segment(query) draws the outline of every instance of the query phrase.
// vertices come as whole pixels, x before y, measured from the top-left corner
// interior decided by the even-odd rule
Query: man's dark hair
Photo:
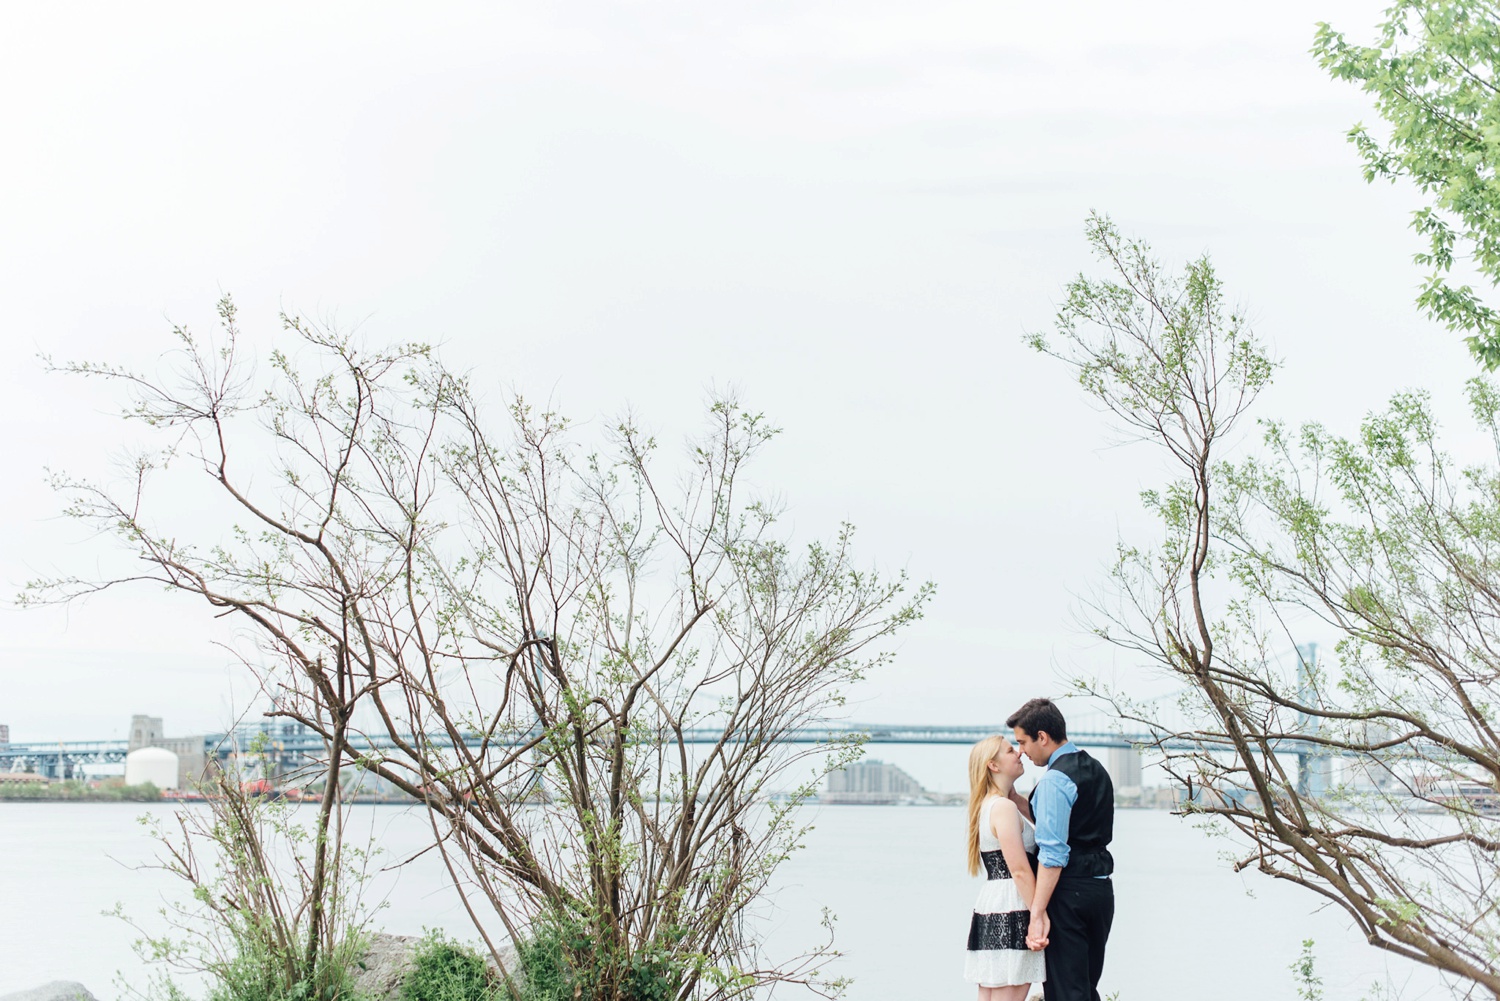
[[[1065,720],[1060,710],[1050,699],[1034,698],[1024,704],[1006,720],[1006,727],[1019,728],[1034,740],[1040,733],[1045,732],[1056,742],[1060,744],[1067,741]]]

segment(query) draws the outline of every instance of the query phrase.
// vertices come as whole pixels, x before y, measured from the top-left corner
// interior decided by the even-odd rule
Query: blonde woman
[[[969,766],[971,791],[968,814],[968,866],[970,875],[977,875],[983,865],[987,878],[981,890],[971,920],[965,968],[965,980],[978,985],[978,1001],[1026,1001],[1029,985],[1045,980],[1043,952],[1028,950],[1029,912],[1036,881],[1026,853],[1036,851],[1034,827],[1009,797],[1015,780],[1022,775],[1024,767],[1020,753],[1004,736],[995,735],[977,743],[971,750]]]

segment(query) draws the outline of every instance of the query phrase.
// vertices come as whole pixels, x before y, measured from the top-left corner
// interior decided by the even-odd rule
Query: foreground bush
[[[509,985],[480,953],[437,932],[428,933],[413,953],[412,967],[402,985],[400,1001],[672,1001],[679,996],[689,972],[668,947],[641,949],[624,961],[608,954],[581,920],[552,917],[538,921],[530,938],[520,942],[516,967],[507,971],[512,977]],[[611,984],[612,973],[623,964],[627,971],[619,983]]]
[[[431,932],[419,944],[413,956],[413,965],[402,986],[401,1001],[485,1001],[504,996],[504,992],[498,989],[497,979],[477,952],[436,932]]]
[[[134,945],[141,958],[158,969],[143,995],[179,1001],[185,997],[173,978],[186,974],[207,983],[207,1001],[356,1001],[355,973],[370,944],[369,912],[361,902],[372,852],[343,842],[344,807],[328,796],[314,808],[284,799],[256,795],[254,777],[272,773],[267,738],[263,733],[212,778],[203,807],[141,818],[158,843],[155,867],[177,878],[189,895],[160,909],[152,928],[144,927],[117,908],[114,913],[144,934]]]
[[[685,957],[675,948],[682,934],[669,930],[667,940],[636,949],[629,957],[610,956],[606,940],[577,919],[553,917],[538,921],[532,938],[520,945],[519,954],[524,981],[523,1001],[674,1001],[691,975],[711,966],[704,957]],[[731,984],[715,983],[720,990],[748,987],[747,983]]]

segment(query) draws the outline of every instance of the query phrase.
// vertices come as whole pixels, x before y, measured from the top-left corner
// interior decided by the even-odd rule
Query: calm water
[[[1121,811],[1116,823],[1117,909],[1104,986],[1125,1001],[1211,997],[1218,1001],[1255,1001],[1296,996],[1288,969],[1304,938],[1313,938],[1328,1001],[1363,998],[1376,980],[1398,987],[1404,999],[1448,997],[1433,975],[1370,949],[1332,909],[1318,910],[1307,893],[1250,875],[1236,876],[1217,858],[1221,845],[1165,812]],[[963,873],[963,811],[958,808],[821,807],[806,849],[783,868],[783,884],[765,918],[768,950],[786,956],[815,940],[819,910],[825,905],[837,913],[841,971],[855,978],[854,1001],[971,999],[974,991],[960,980],[968,914],[977,885]],[[0,995],[54,979],[79,979],[102,999],[115,998],[117,970],[135,984],[145,980],[129,946],[131,930],[100,912],[120,902],[131,913],[148,917],[175,886],[162,875],[130,868],[151,855],[151,845],[137,821],[140,805],[0,803]],[[434,926],[471,939],[463,909],[445,885],[438,860],[423,857],[400,872],[381,875],[373,892],[389,902],[378,923],[387,931],[412,935]],[[363,807],[355,815],[393,859],[417,850],[427,829],[420,815],[395,807]]]

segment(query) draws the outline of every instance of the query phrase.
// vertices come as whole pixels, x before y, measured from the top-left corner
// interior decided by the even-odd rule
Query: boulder
[[[0,996],[0,1001],[97,1001],[82,983],[58,980],[34,988]]]
[[[401,985],[410,966],[411,953],[420,939],[414,936],[400,936],[381,933],[373,937],[369,950],[359,963],[355,979],[355,986],[360,996],[379,1001],[399,997]]]
[[[354,984],[360,996],[375,1001],[398,1001],[402,984],[411,966],[411,956],[421,939],[415,936],[405,936],[380,933],[372,938],[370,948],[358,964]],[[515,974],[515,954],[513,948],[504,948],[501,957],[510,971]],[[66,1001],[61,998],[31,999],[25,1001]],[[486,956],[489,967],[497,972],[493,959]],[[82,1001],[94,1001],[86,996]],[[1,997],[0,1001],[12,1001]]]

